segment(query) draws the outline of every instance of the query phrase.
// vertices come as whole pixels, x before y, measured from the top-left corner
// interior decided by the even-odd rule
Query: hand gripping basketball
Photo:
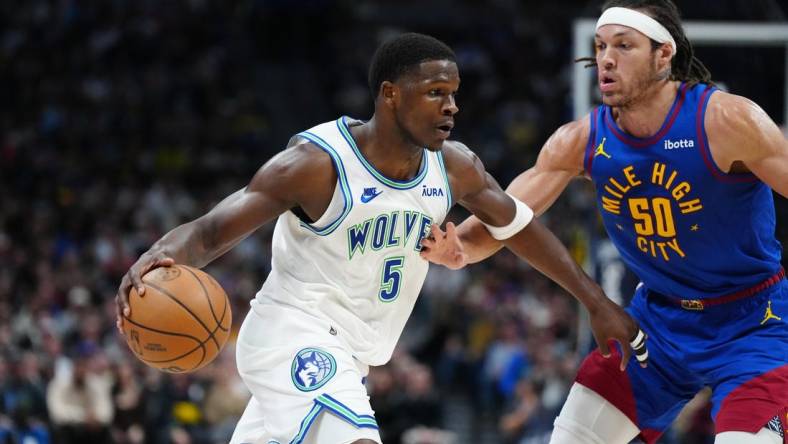
[[[129,292],[133,287],[139,295],[144,295],[146,289],[141,278],[148,272],[159,267],[165,267],[174,265],[175,260],[165,255],[153,253],[149,250],[141,255],[122,278],[116,297],[116,327],[120,334],[124,335],[123,324],[123,318],[131,315],[131,309],[129,303]]]
[[[230,303],[225,292],[215,279],[202,270],[180,264],[155,268],[143,276],[142,283],[146,290],[144,298],[134,286],[129,293],[130,315],[123,317],[122,327],[127,344],[136,357],[148,365],[166,372],[177,373],[194,371],[207,365],[220,353],[230,334],[232,323]]]

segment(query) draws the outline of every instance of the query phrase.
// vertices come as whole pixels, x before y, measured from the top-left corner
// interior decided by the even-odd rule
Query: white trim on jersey
[[[344,197],[344,207],[340,216],[335,220],[323,228],[319,228],[311,224],[301,221],[301,225],[315,233],[324,236],[329,234],[336,229],[350,212],[353,206],[353,201],[352,192],[348,185],[344,166],[338,153],[326,142],[318,136],[307,131],[297,134],[308,140],[322,149],[330,155],[336,171],[340,188]]]

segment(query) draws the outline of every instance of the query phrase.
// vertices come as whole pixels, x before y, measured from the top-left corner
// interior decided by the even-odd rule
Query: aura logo
[[[691,148],[695,147],[694,140],[690,139],[680,139],[675,141],[669,140],[664,140],[664,150],[671,150],[685,148]]]
[[[424,184],[422,187],[422,196],[425,197],[439,197],[437,196],[443,197],[444,193],[442,188],[432,187],[428,187]]]
[[[377,191],[376,187],[370,187],[368,188],[364,188],[364,190],[360,198],[361,202],[363,203],[367,203],[382,193],[382,191]]]

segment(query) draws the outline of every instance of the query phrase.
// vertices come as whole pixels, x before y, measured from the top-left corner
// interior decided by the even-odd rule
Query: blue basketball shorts
[[[604,359],[597,349],[585,359],[578,372],[576,382],[590,388],[605,398],[630,418],[641,430],[641,439],[651,444],[669,427],[682,408],[698,391],[707,386],[712,388],[712,412],[716,433],[731,431],[757,432],[776,416],[781,420],[784,431],[788,421],[788,282],[784,279],[766,289],[746,298],[700,310],[688,310],[665,300],[642,286],[638,288],[627,311],[634,317],[648,337],[649,362],[647,368],[641,368],[633,356],[624,372],[619,371],[620,349],[611,346],[612,357]]]

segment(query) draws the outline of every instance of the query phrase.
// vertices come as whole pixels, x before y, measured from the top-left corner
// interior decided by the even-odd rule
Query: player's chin
[[[625,97],[618,93],[602,93],[602,101],[604,105],[612,107],[616,107],[626,103]]]

